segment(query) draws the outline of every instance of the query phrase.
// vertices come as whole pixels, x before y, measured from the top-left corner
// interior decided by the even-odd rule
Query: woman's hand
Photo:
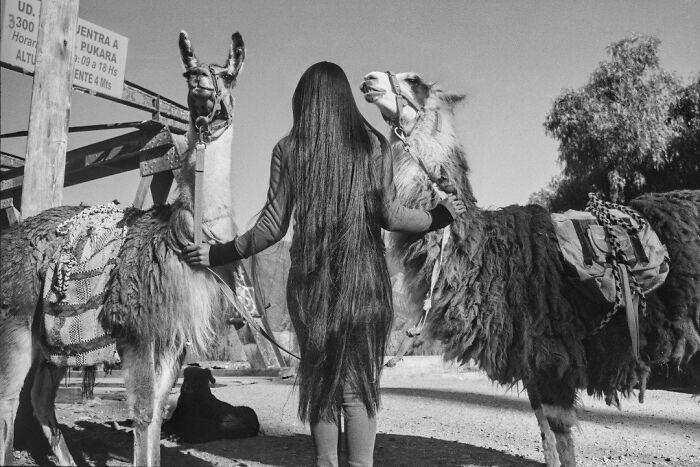
[[[432,219],[429,227],[427,231],[429,232],[444,228],[452,223],[460,216],[466,212],[466,206],[464,202],[453,194],[446,194],[440,201],[436,207],[428,212],[430,213]]]
[[[451,204],[448,208],[455,219],[460,216],[466,212],[466,206],[463,200],[459,199],[456,195],[452,194],[447,194],[447,197],[445,198],[445,202]]]
[[[198,246],[191,243],[183,248],[182,253],[182,258],[189,264],[202,267],[211,267],[209,256],[210,244],[203,243]]]

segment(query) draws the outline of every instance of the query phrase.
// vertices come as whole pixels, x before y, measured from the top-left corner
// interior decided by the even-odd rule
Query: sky
[[[340,64],[354,87],[358,106],[372,124],[386,133],[387,128],[375,107],[364,102],[358,88],[363,76],[370,71],[417,72],[429,81],[437,81],[444,90],[468,95],[456,116],[458,135],[467,152],[473,188],[480,206],[494,208],[527,201],[529,195],[545,186],[560,169],[557,163],[557,142],[545,134],[543,124],[555,98],[565,89],[583,86],[600,61],[607,59],[606,46],[634,32],[656,35],[661,41],[659,57],[663,68],[677,73],[685,82],[700,70],[700,0],[479,1],[320,1],[300,0],[230,1],[130,0],[112,1],[80,0],[80,17],[129,38],[126,79],[184,104],[187,90],[177,44],[181,28],[189,32],[196,53],[202,61],[224,63],[231,34],[239,30],[247,46],[246,62],[236,89],[233,190],[236,222],[244,229],[264,205],[272,147],[291,127],[291,95],[301,75],[312,63],[325,60]],[[4,68],[0,73],[0,129],[2,133],[27,129],[32,79]],[[127,204],[133,200],[140,175],[135,171],[68,188],[64,192],[64,204],[97,204],[116,199]],[[73,93],[71,126],[148,119],[148,114],[88,95]],[[90,134],[70,134],[69,149],[124,132],[113,131]],[[24,155],[25,139],[2,140],[2,150]]]

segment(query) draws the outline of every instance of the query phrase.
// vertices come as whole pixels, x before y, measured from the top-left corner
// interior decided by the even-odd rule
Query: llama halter
[[[200,116],[196,118],[194,125],[197,132],[197,140],[195,148],[195,168],[193,220],[194,245],[200,245],[203,240],[202,224],[203,220],[203,187],[205,164],[205,151],[207,144],[218,137],[231,126],[233,117],[232,105],[230,98],[228,103],[222,99],[222,92],[219,86],[216,74],[212,65],[208,66],[214,93],[214,104],[210,113],[206,116]],[[224,112],[226,119],[216,119],[217,115]]]
[[[392,90],[396,97],[396,106],[397,108],[395,121],[387,120],[395,129],[395,134],[397,128],[405,137],[406,135],[403,129],[400,121],[403,109],[407,103],[412,108],[417,112],[418,116],[416,121],[416,125],[424,112],[424,106],[419,106],[417,102],[409,95],[406,94],[401,91],[396,75],[390,71],[386,71]],[[397,134],[400,139],[401,137]]]
[[[393,132],[399,140],[401,140],[406,150],[409,151],[407,140],[408,135],[413,132],[425,114],[425,106],[420,106],[412,97],[401,90],[397,77],[390,71],[385,71],[393,92],[396,97],[396,118],[392,120],[382,114],[383,118],[391,127]],[[401,115],[406,104],[411,107],[416,111],[417,115],[416,119],[410,132],[406,131],[401,123]],[[435,131],[439,133],[441,126],[440,114],[436,111],[435,116]],[[425,170],[425,166],[421,167]]]
[[[210,74],[214,96],[214,104],[211,111],[208,115],[199,117],[195,120],[194,124],[199,136],[200,140],[204,139],[211,140],[216,138],[232,124],[233,114],[233,103],[230,98],[228,101],[223,99],[222,95],[222,91],[218,83],[217,76],[212,64],[207,67]],[[217,115],[225,113],[225,118],[221,118],[217,119]],[[190,91],[201,86],[190,86]]]

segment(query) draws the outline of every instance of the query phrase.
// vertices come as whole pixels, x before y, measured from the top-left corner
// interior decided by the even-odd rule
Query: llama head
[[[401,110],[401,115],[396,115],[399,111],[397,104],[397,96],[390,81],[388,72],[371,72],[365,76],[360,88],[367,102],[376,104],[385,120],[392,121],[399,120],[404,128],[412,128],[419,114],[418,110],[412,105],[404,105]],[[433,83],[428,83],[418,74],[411,72],[395,74],[401,95],[408,98],[419,108],[442,110],[452,113],[455,105],[465,99],[465,95],[447,93],[443,91]]]
[[[197,120],[204,117],[208,123],[216,120],[231,121],[234,102],[232,92],[245,59],[245,46],[241,35],[237,32],[233,34],[226,62],[224,66],[206,64],[199,61],[195,54],[187,32],[181,31],[179,39],[179,46],[185,70],[184,76],[187,81],[189,89],[187,100],[192,123],[197,127]]]

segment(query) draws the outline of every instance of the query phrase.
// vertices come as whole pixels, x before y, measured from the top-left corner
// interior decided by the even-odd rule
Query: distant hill
[[[283,240],[266,250],[245,261],[245,267],[251,277],[254,275],[265,305],[270,307],[265,311],[273,331],[277,332],[286,331],[293,331],[286,305],[286,289],[288,274],[291,262],[289,253],[290,241]]]

